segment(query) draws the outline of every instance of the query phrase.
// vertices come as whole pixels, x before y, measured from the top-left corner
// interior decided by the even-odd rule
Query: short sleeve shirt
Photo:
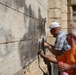
[[[65,51],[70,49],[71,48],[68,44],[66,40],[66,33],[65,32],[61,30],[58,34],[56,38],[55,44],[55,48],[54,46],[55,50],[60,50],[64,52]]]

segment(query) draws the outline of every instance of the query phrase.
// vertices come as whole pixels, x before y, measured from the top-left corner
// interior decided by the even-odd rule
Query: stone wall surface
[[[76,5],[76,0],[71,0],[71,4],[74,5]]]
[[[38,46],[38,39],[41,38],[42,35],[46,36],[46,32],[45,30],[47,26],[46,26],[48,22],[48,0],[0,0],[0,75],[13,75],[15,74],[20,75],[21,72],[21,75],[22,75],[22,73],[26,75],[37,75],[36,73],[39,72],[41,73],[41,71],[38,67],[37,64],[38,66],[37,60]],[[30,72],[28,73],[29,70],[26,71],[26,73],[27,74],[23,73],[24,72],[22,68],[28,65],[29,64],[31,64],[31,62],[34,63],[30,71],[32,71]],[[33,71],[33,67],[35,67],[34,69]],[[36,61],[34,61],[35,59]],[[30,73],[32,72],[32,74]],[[29,66],[30,68],[30,65]],[[35,70],[37,71],[34,71]]]
[[[66,32],[67,33],[69,29],[73,26],[75,29],[76,27],[76,23],[72,23],[73,25],[72,24],[71,26],[71,22],[74,17],[74,19],[76,18],[75,16],[73,17],[73,13],[76,11],[73,11],[73,7],[76,3],[76,0],[0,0],[0,75],[43,75],[43,74],[38,65],[38,59],[37,59],[39,47],[38,44],[39,38],[40,40],[42,36],[46,36],[48,37],[47,41],[53,45],[54,45],[55,40],[48,30],[47,27],[49,27],[50,23],[56,21],[57,21],[61,24],[62,30]],[[46,70],[46,66],[43,62],[43,60],[40,61],[41,67],[45,70]]]
[[[65,31],[67,34],[68,22],[67,24],[68,20],[67,16],[68,12],[68,9],[67,4],[68,6],[67,0],[50,0],[49,3],[49,18],[48,25],[51,25],[49,24],[55,21],[59,22],[64,32]],[[48,33],[48,39],[50,35]],[[53,40],[52,44],[54,42]],[[51,42],[50,40],[49,42]],[[51,38],[52,38],[52,37],[51,36]]]

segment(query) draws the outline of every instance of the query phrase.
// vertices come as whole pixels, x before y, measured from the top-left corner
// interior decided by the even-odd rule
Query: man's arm
[[[64,63],[62,64],[61,64],[58,66],[60,70],[64,71],[71,70],[76,70],[76,64],[71,65]]]
[[[45,55],[43,50],[40,50],[40,54],[42,58],[47,60],[48,61],[55,63],[57,63],[57,60],[55,56],[51,56]]]
[[[74,65],[71,65],[70,69],[76,70],[76,64],[72,64]]]
[[[55,50],[53,45],[51,45],[48,43],[44,43],[44,46],[49,49],[49,51],[55,55],[58,55],[60,52],[60,50]]]

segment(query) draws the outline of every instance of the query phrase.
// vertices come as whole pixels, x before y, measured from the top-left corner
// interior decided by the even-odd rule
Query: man
[[[44,43],[44,46],[50,50],[50,53],[51,51],[54,55],[58,56],[56,55],[60,55],[64,53],[65,51],[70,49],[70,47],[67,42],[66,39],[66,33],[63,31],[62,30],[60,24],[57,22],[53,22],[52,24],[51,22],[50,28],[49,26],[50,32],[53,36],[54,37],[56,38],[55,45],[56,46],[53,46],[47,43]]]
[[[64,53],[66,51],[70,49],[70,47],[67,42],[66,39],[66,33],[63,31],[62,30],[60,24],[57,22],[53,22],[52,24],[51,22],[50,28],[49,26],[50,32],[53,36],[55,39],[56,37],[55,45],[53,46],[45,42],[44,45],[45,47],[49,49],[49,51],[55,55],[55,57],[60,55]],[[53,56],[50,56],[51,59]],[[60,71],[59,74],[57,75],[60,75]]]
[[[67,36],[67,38],[66,38],[68,42],[68,43],[71,47],[71,49],[67,51],[63,54],[61,56],[57,57],[57,60],[55,57],[51,57],[47,55],[44,55],[44,53],[41,49],[40,53],[41,57],[50,61],[51,62],[56,63],[60,61],[64,62],[63,63],[63,64],[58,65],[60,70],[65,71],[69,74],[67,75],[76,75],[76,30],[74,29],[72,29]]]

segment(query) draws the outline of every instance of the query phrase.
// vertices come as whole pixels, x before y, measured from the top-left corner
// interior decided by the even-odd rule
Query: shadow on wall
[[[36,19],[35,18],[34,12],[31,7],[31,5],[29,5],[29,9],[26,5],[27,4],[23,4],[24,6],[25,13],[29,13],[29,16],[24,14],[24,26],[25,24],[24,28],[25,26],[25,31],[26,31],[24,35],[19,43],[18,48],[19,46],[19,50],[20,56],[21,66],[24,67],[34,60],[37,56],[38,52],[38,39],[41,38],[42,35],[45,35],[45,19],[42,18],[40,9],[38,9],[38,17],[39,15],[38,20]]]
[[[38,10],[39,18],[38,16],[39,21],[39,25],[38,28],[40,36],[40,38],[43,34],[45,36],[46,35],[45,30],[45,28],[46,18],[42,18],[40,8]]]

